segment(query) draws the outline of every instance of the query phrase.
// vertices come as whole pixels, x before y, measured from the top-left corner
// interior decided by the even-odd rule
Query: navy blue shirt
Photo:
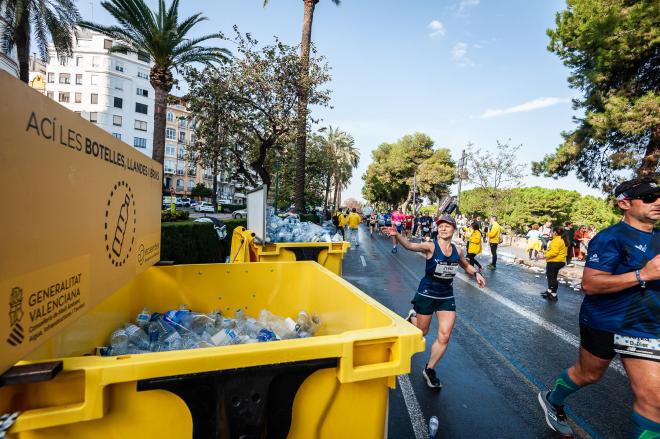
[[[660,280],[646,282],[646,288],[637,285],[617,293],[585,295],[580,312],[580,323],[595,329],[628,336],[652,338],[660,338]],[[623,221],[598,233],[589,243],[586,267],[617,275],[634,271],[643,268],[649,260],[653,259],[660,251],[660,229],[656,229],[651,232],[645,232],[632,227]]]
[[[425,275],[421,280],[417,292],[420,295],[436,299],[445,299],[453,297],[453,280],[459,265],[459,257],[457,248],[451,243],[452,252],[450,256],[446,256],[439,247],[437,240],[433,240],[435,248],[432,258],[426,260],[425,271]]]

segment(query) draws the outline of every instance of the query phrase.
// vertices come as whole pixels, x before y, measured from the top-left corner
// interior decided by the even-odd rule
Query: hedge
[[[226,204],[218,203],[219,207],[220,207],[220,211],[225,213],[227,212],[232,213],[237,210],[246,209],[247,207],[246,205],[232,204]]]
[[[176,210],[173,212],[168,209],[161,211],[161,222],[170,222],[188,220],[189,218],[189,211],[185,210]]]
[[[224,262],[229,255],[231,246],[231,237],[234,229],[238,226],[246,227],[246,220],[223,220],[227,228],[227,237],[223,240],[218,239],[213,223],[200,223],[192,221],[178,222],[165,222],[161,224],[161,261],[173,261],[178,264],[213,263]]]

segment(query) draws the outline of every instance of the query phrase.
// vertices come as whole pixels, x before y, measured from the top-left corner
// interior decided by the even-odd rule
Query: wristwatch
[[[642,279],[640,274],[640,270],[639,269],[635,271],[635,275],[637,280],[639,283],[641,288],[645,288],[646,286],[646,282]]]

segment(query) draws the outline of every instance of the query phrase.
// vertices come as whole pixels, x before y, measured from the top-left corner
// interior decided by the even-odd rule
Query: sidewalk
[[[526,250],[527,249],[514,246],[508,246],[500,245],[498,248],[498,256],[508,259],[512,262],[530,267],[534,271],[540,272],[545,272],[546,263],[545,259],[534,260],[530,260]],[[585,262],[574,260],[572,262],[574,266],[562,268],[559,273],[560,276],[572,281],[581,281]],[[482,254],[486,254],[490,255],[490,251],[487,246]]]

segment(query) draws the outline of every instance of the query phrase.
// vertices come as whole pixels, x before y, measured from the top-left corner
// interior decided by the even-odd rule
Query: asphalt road
[[[559,302],[547,302],[538,294],[546,288],[544,275],[499,260],[497,271],[484,273],[488,284],[486,289],[479,289],[475,282],[462,275],[454,281],[457,310],[457,321],[448,350],[436,369],[444,387],[440,392],[427,388],[421,373],[428,357],[428,351],[438,331],[435,317],[427,338],[427,352],[413,356],[411,375],[398,378],[398,387],[390,392],[389,438],[425,438],[428,420],[434,414],[440,421],[439,438],[547,438],[560,437],[548,429],[537,401],[537,393],[551,384],[556,375],[575,361],[579,341],[578,316],[582,295],[562,283],[559,289]],[[364,228],[360,230],[360,246],[349,249],[344,259],[343,277],[400,315],[406,314],[424,268],[423,256],[400,248],[398,254],[392,254],[389,239],[375,235],[372,239]],[[620,438],[633,436],[629,418],[632,406],[632,393],[620,363],[617,359],[600,383],[583,389],[569,398],[566,410],[577,437]],[[490,260],[486,254],[478,257],[484,266]]]

